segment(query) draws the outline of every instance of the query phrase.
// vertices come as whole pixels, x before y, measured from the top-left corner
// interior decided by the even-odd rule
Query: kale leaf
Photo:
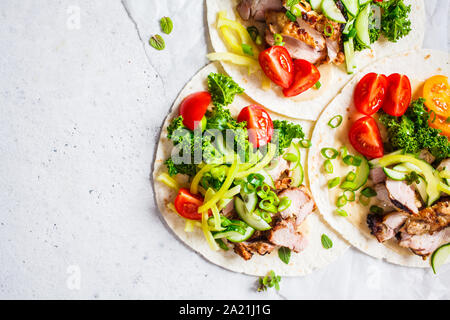
[[[401,38],[409,34],[411,30],[411,22],[408,18],[408,16],[411,11],[411,5],[406,6],[402,0],[389,0],[385,1],[379,2],[374,3],[379,6],[382,10],[381,19],[381,32],[389,41],[393,42],[397,42]]]
[[[232,103],[236,94],[242,94],[244,91],[232,78],[223,74],[215,73],[210,73],[208,77],[208,90],[212,96],[213,104],[216,106],[226,106]]]
[[[272,143],[278,143],[278,150],[279,154],[283,154],[285,150],[291,145],[293,139],[304,139],[305,135],[300,125],[289,122],[285,120],[282,121],[278,120],[273,121],[274,130],[274,134],[272,139]]]
[[[388,135],[389,141],[394,150],[403,149],[409,153],[417,153],[423,149],[427,149],[439,161],[448,157],[450,152],[450,147],[447,137],[440,135],[441,130],[432,128],[428,124],[430,115],[425,108],[423,98],[419,98],[411,103],[405,114],[400,117],[394,117],[380,111],[379,121],[386,127]]]

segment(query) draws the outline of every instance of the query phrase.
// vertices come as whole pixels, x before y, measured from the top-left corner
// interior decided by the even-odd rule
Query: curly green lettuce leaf
[[[208,90],[212,97],[213,104],[216,106],[227,106],[233,102],[236,94],[241,94],[245,91],[230,77],[222,74],[216,73],[211,73],[208,77]]]
[[[274,135],[272,139],[272,143],[278,143],[278,153],[283,154],[286,149],[290,147],[293,139],[304,139],[305,135],[301,126],[297,124],[292,123],[285,120],[282,121],[278,120],[273,121],[274,130]]]
[[[389,1],[376,2],[375,4],[379,6],[382,10],[381,19],[381,32],[388,40],[392,42],[396,42],[403,37],[409,34],[411,30],[411,22],[408,18],[408,16],[411,11],[411,5],[406,6],[402,0],[387,0]]]

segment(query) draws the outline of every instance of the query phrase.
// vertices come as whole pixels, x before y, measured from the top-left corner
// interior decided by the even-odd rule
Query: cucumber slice
[[[355,19],[348,21],[343,31],[343,34],[347,35],[351,32],[350,31],[353,27],[355,20]]]
[[[356,177],[354,181],[353,182],[355,185],[351,191],[355,191],[359,189],[366,184],[368,179],[370,170],[369,163],[365,157],[361,155],[362,160],[363,160],[360,166],[358,167],[357,168],[355,173]]]
[[[253,235],[255,231],[256,230],[249,226],[246,229],[245,234],[242,234],[238,232],[234,231],[228,231],[220,232],[213,235],[214,239],[220,239],[225,238],[231,242],[242,242],[247,240]]]
[[[310,4],[313,10],[318,11],[316,10],[321,10],[322,0],[310,0]]]
[[[359,5],[361,6],[365,5],[365,4],[370,2],[372,0],[359,0]]]
[[[397,171],[403,173],[409,173],[411,170],[403,164],[400,164],[393,167],[394,172],[395,171]]]
[[[357,0],[341,0],[341,1],[348,13],[354,17],[358,14],[359,8],[359,1]]]
[[[349,39],[351,40],[344,42],[344,51],[346,62],[347,72],[348,74],[352,74],[356,70],[356,66],[354,54],[354,46],[353,39]]]
[[[244,221],[251,227],[255,229],[260,231],[269,230],[271,227],[265,220],[256,214],[248,211],[246,207],[244,202],[240,198],[236,197],[234,202],[236,211],[240,218]]]
[[[304,171],[302,166],[299,162],[296,167],[292,170],[292,175],[291,179],[292,179],[291,185],[294,187],[298,187],[303,183],[304,179]]]
[[[324,14],[329,19],[339,23],[346,23],[346,19],[338,8],[333,0],[323,0],[321,7]]]
[[[406,179],[406,173],[397,171],[384,167],[383,170],[387,177],[388,177],[393,180],[400,181],[402,181]]]
[[[250,194],[246,194],[242,192],[241,191],[242,202],[243,200],[246,210],[250,213],[254,211],[257,205],[258,199],[258,198],[255,192],[254,192]]]
[[[438,269],[443,265],[445,264],[450,254],[450,243],[443,245],[436,250],[432,255],[431,258],[431,265],[434,273],[436,274]]]
[[[426,191],[427,187],[427,185],[425,179],[420,176],[419,177],[419,183],[414,183],[414,185],[419,194],[421,198],[424,203],[427,203],[428,199],[428,195]]]
[[[262,174],[260,175],[264,176],[264,183],[265,183],[271,187],[271,188],[275,188],[274,182],[272,178],[267,172],[266,170],[262,169],[262,170],[257,172],[257,174]]]
[[[355,24],[355,28],[357,32],[356,36],[358,41],[362,43],[364,45],[368,47],[370,46],[369,25],[370,5],[366,5],[359,13],[356,19]]]

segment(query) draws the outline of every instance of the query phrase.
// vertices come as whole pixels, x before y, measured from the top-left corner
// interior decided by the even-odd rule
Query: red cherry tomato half
[[[377,112],[383,105],[387,89],[387,80],[386,76],[374,73],[369,73],[363,77],[357,85],[355,89],[354,96],[354,101],[356,109],[360,112],[366,115],[371,115]]]
[[[380,132],[376,122],[372,117],[366,116],[356,121],[352,126],[349,132],[349,138],[352,145],[358,152],[367,157],[372,158],[381,158],[384,154],[384,149],[382,141]]]
[[[211,96],[209,92],[205,91],[206,92],[198,92],[190,95],[185,98],[182,102],[180,106],[180,114],[183,118],[183,123],[188,129],[193,130],[200,124],[205,114],[208,107],[212,100]]]
[[[293,79],[293,64],[292,59],[288,51],[285,47],[281,46],[273,46],[261,52],[259,56],[259,62],[262,69],[266,76],[272,80],[276,84],[284,88],[288,88],[291,86]]]
[[[402,116],[406,111],[410,104],[412,95],[411,86],[409,78],[405,75],[401,75],[396,73],[390,75],[387,79],[387,91],[385,99],[383,106],[383,110],[390,115],[395,116]]]
[[[296,96],[304,92],[314,86],[319,80],[321,75],[318,69],[314,65],[307,61],[302,59],[294,60],[294,79],[292,85],[288,88],[283,90],[283,94],[287,97],[291,97]]]
[[[185,218],[192,220],[202,220],[202,214],[198,213],[198,208],[203,204],[204,200],[201,196],[191,194],[189,190],[183,188],[179,190],[179,191],[174,203],[176,211]]]
[[[238,117],[238,122],[246,121],[249,136],[249,140],[253,145],[254,147],[258,148],[265,145],[272,140],[273,132],[273,123],[271,118],[269,114],[262,107],[255,105],[251,105],[243,109],[242,109]]]

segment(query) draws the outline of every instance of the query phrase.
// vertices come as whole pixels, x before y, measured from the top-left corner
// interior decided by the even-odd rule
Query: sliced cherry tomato
[[[433,128],[438,129],[442,131],[441,134],[446,136],[450,138],[450,120],[446,120],[449,118],[443,118],[439,116],[436,116],[435,120],[433,115],[431,115],[429,121],[429,126]]]
[[[405,75],[401,75],[396,73],[390,75],[387,79],[388,84],[387,89],[385,100],[383,106],[383,110],[390,115],[395,116],[402,116],[406,111],[410,104],[412,95],[411,86],[409,78]]]
[[[356,109],[360,112],[364,114],[369,116],[377,112],[382,106],[384,102],[385,97],[387,88],[387,80],[386,76],[374,73],[369,73],[360,80],[355,89],[354,96],[354,101]]]
[[[188,96],[184,99],[180,106],[180,114],[183,118],[183,123],[188,129],[193,130],[200,124],[206,112],[208,107],[212,100],[210,93],[206,91],[194,93]]]
[[[191,194],[189,190],[183,188],[179,190],[179,191],[174,203],[176,211],[185,218],[192,220],[202,220],[202,214],[198,213],[198,208],[203,204],[204,200],[201,196]]]
[[[253,145],[254,147],[258,148],[265,145],[271,141],[273,134],[273,124],[272,120],[270,116],[265,109],[257,105],[251,105],[243,109],[242,109],[238,117],[238,122],[246,121],[248,130],[249,140]]]
[[[302,59],[294,60],[294,79],[292,85],[287,89],[283,89],[283,94],[287,97],[291,97],[296,96],[304,92],[314,86],[319,80],[321,75],[318,69],[314,65],[307,61]]]
[[[425,104],[429,110],[433,111],[439,116],[446,118],[450,117],[450,88],[447,77],[442,75],[437,75],[430,78],[425,82],[423,90],[423,96],[426,100],[425,99]]]
[[[352,126],[349,132],[349,138],[352,145],[357,151],[367,157],[372,158],[377,158],[382,157],[384,153],[384,149],[382,141],[380,132],[376,122],[372,117],[366,116],[356,121]]]
[[[293,64],[292,59],[288,51],[285,47],[281,46],[273,46],[261,52],[259,56],[259,62],[263,71],[266,75],[269,78],[276,84],[284,88],[288,88],[291,86],[293,79]]]

